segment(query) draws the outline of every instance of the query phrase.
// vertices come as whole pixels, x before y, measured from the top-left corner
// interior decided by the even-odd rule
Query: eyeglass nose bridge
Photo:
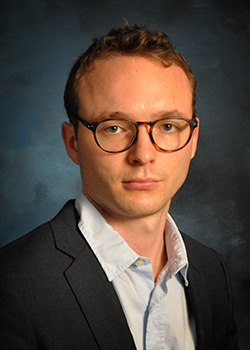
[[[153,126],[154,126],[155,122],[150,122],[152,121],[148,122],[144,121],[141,122],[137,121],[139,122],[135,122],[133,123],[137,126],[136,127],[138,131],[139,126],[144,125],[149,125],[150,127],[149,131],[151,131]]]
[[[155,122],[149,122],[143,121],[141,122],[133,122],[136,128],[136,132],[133,140],[131,144],[128,148],[129,148],[136,143],[138,137],[139,131],[139,126],[144,125],[149,126],[149,129],[147,129],[147,132],[152,143],[154,147],[158,150],[160,150],[160,149],[155,142],[153,138],[152,131],[152,129],[155,124]]]

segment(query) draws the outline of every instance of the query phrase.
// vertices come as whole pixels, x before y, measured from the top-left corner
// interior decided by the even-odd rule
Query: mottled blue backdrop
[[[105,33],[112,27],[122,25],[122,18],[126,18],[131,25],[136,22],[147,25],[150,29],[165,31],[170,37],[179,51],[187,59],[196,75],[198,83],[198,95],[197,114],[201,121],[199,149],[191,167],[187,182],[175,197],[171,209],[172,214],[183,231],[219,251],[226,261],[231,276],[235,300],[235,306],[242,350],[249,349],[250,340],[249,336],[250,320],[249,302],[250,288],[250,260],[249,225],[250,207],[249,202],[250,140],[250,98],[249,48],[250,39],[248,1],[206,0],[179,1],[171,0],[128,0],[124,1],[110,0],[51,0],[2,0],[0,7],[1,30],[0,34],[1,68],[0,96],[1,102],[1,182],[1,231],[0,240],[3,245],[19,237],[56,214],[67,199],[74,198],[81,189],[79,171],[67,156],[60,135],[60,125],[66,118],[62,98],[66,79],[75,57],[90,45],[92,37],[97,37]]]

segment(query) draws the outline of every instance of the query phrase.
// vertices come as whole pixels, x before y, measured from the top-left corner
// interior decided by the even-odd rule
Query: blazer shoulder
[[[214,249],[208,246],[207,246],[193,238],[183,233],[181,233],[187,250],[189,261],[190,259],[195,262],[199,262],[201,261],[205,262],[209,259],[209,265],[211,262],[210,260],[215,260],[217,263],[222,261],[222,259],[219,253]]]
[[[44,245],[48,245],[48,241],[51,234],[51,228],[49,222],[46,222],[23,236],[8,244],[4,246],[0,249],[0,261],[12,259],[18,256],[26,256],[29,251],[37,248],[40,249]]]
[[[54,228],[56,232],[59,230],[62,235],[64,230],[67,225],[66,221],[71,219],[67,218],[65,221],[65,217],[70,216],[69,212],[74,213],[74,201],[68,201],[65,205],[53,219],[49,221],[42,224],[30,232],[4,246],[0,250],[0,261],[1,271],[3,271],[5,267],[8,269],[14,266],[22,265],[26,263],[29,264],[36,261],[40,258],[46,259],[46,255],[48,255],[51,250],[55,248]]]

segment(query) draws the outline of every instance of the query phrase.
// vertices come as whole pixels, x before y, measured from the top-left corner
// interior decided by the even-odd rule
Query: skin
[[[137,141],[129,150],[116,154],[106,153],[96,145],[92,132],[79,123],[77,139],[73,126],[65,122],[62,126],[62,134],[67,152],[71,159],[80,166],[83,190],[85,194],[106,219],[139,255],[150,257],[155,280],[167,261],[163,235],[166,218],[172,198],[185,181],[191,160],[195,156],[198,134],[198,128],[196,128],[188,145],[181,150],[171,153],[166,153],[156,150],[149,138],[146,125],[140,126]],[[189,81],[182,69],[174,65],[166,68],[155,61],[147,58],[131,56],[122,56],[103,60],[96,61],[88,72],[84,74],[78,88],[78,92],[80,104],[78,114],[88,122],[99,121],[108,117],[113,113],[118,113],[122,117],[136,121],[153,121],[168,115],[171,112],[192,120],[192,95]]]

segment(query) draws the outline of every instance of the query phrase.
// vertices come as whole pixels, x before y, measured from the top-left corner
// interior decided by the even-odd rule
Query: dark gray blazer
[[[39,227],[25,236],[1,249],[0,262],[0,348],[9,350],[16,349],[76,350],[80,349],[125,350],[136,349],[119,301],[112,285],[108,280],[92,251],[78,229],[78,218],[73,201],[69,201],[53,220]],[[237,338],[232,309],[232,298],[228,278],[223,264],[217,253],[183,234],[190,263],[188,274],[190,285],[186,289],[186,293],[195,317],[197,336],[197,350],[207,350],[238,349]]]

